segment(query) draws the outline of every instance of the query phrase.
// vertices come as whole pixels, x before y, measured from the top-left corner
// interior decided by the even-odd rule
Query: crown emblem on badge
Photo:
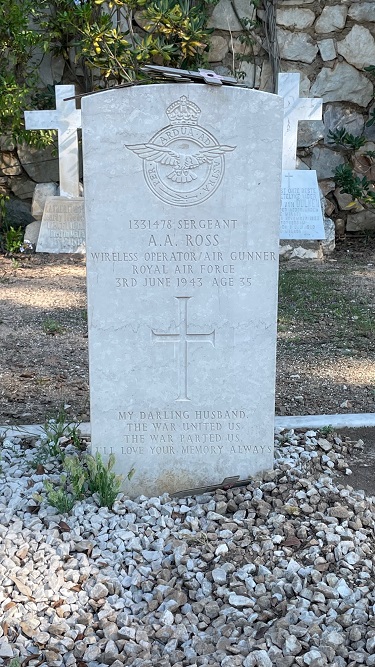
[[[183,95],[166,109],[166,113],[170,120],[171,125],[183,124],[190,125],[195,125],[198,123],[198,119],[201,112],[200,108],[194,103],[189,100],[185,95]]]

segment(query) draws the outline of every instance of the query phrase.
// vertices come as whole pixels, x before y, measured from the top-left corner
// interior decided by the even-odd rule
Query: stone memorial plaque
[[[242,479],[273,466],[275,358],[283,106],[281,97],[241,88],[169,83],[105,91],[83,98],[82,111],[86,222],[92,449],[105,455],[115,453],[117,470],[125,475],[134,466],[136,474],[124,485],[129,495],[169,493],[222,482],[225,477],[238,475]]]
[[[282,201],[280,235],[280,240],[287,239],[305,240],[308,239],[325,239],[325,233],[320,196],[316,173],[315,171],[305,170],[283,170],[282,177]]]
[[[56,253],[85,253],[85,223],[84,198],[65,198],[56,196],[47,198],[45,206],[36,249],[37,252]]]

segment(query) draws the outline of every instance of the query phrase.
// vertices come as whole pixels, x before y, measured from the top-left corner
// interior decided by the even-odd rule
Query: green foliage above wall
[[[51,142],[51,132],[24,132],[23,110],[46,106],[46,100],[53,107],[54,97],[41,87],[37,77],[38,61],[48,52],[63,58],[65,63],[65,80],[54,83],[75,82],[83,92],[98,88],[129,82],[145,77],[140,69],[146,64],[153,63],[188,68],[205,65],[211,30],[206,28],[209,8],[218,0],[128,0],[33,0],[0,0],[0,135],[8,135],[12,141],[24,140],[41,144]]]
[[[0,0],[0,135],[7,135],[10,145],[15,140],[25,138],[23,118],[23,111],[31,102],[36,92],[37,73],[35,64],[31,59],[37,47],[41,42],[41,36],[32,26],[37,24],[41,17],[40,8],[41,3],[25,0],[21,3],[17,0]],[[33,106],[37,106],[37,101],[33,99]]]

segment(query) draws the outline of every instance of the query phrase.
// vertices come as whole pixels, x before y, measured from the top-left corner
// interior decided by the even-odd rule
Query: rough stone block
[[[5,204],[7,214],[7,218],[9,222],[12,226],[19,227],[19,226],[24,227],[28,224],[34,220],[31,214],[30,205],[24,201],[11,196],[9,200]]]
[[[59,170],[58,159],[52,147],[41,149],[26,144],[18,145],[18,156],[22,166],[31,179],[38,183],[43,183],[49,181],[59,181]]]
[[[334,192],[334,196],[336,200],[340,210],[347,210],[351,211],[351,213],[363,211],[364,207],[357,202],[353,203],[353,199],[351,195],[346,193],[341,192],[341,188],[336,188]],[[353,204],[354,203],[354,207]]]
[[[315,29],[316,33],[328,33],[342,30],[345,26],[348,9],[345,5],[335,5],[331,6],[325,6],[315,24]]]
[[[360,212],[355,214],[349,214],[347,218],[346,230],[354,232],[359,231],[363,231],[368,230],[375,231],[375,211],[364,210]]]
[[[307,63],[312,63],[315,58],[319,48],[313,43],[310,36],[306,33],[291,32],[287,30],[279,29],[277,32],[278,44],[279,42],[280,55],[282,59],[297,61]]]
[[[362,70],[367,66],[372,65],[375,61],[375,40],[371,33],[366,27],[359,25],[355,25],[343,40],[337,42],[337,52],[344,57],[347,62]],[[374,15],[375,13],[375,5],[374,7]]]
[[[328,149],[330,148],[315,146],[312,151],[311,167],[317,172],[318,179],[325,179],[333,177],[335,169],[338,165],[344,164],[345,160],[343,156],[338,152]]]
[[[17,157],[14,153],[10,152],[4,152],[0,154],[0,175],[5,176],[11,176],[20,175],[22,172],[22,168],[20,163]]]
[[[37,244],[40,230],[41,222],[36,220],[26,226],[25,231],[24,238],[24,242],[28,241],[33,244],[34,248]]]
[[[325,67],[319,72],[315,82],[311,88],[311,94],[315,97],[322,97],[324,102],[332,102],[336,101],[353,102],[363,107],[367,107],[373,96],[373,86],[367,77],[358,71],[355,67],[343,62],[340,62],[332,69]]]
[[[215,35],[211,38],[211,42],[210,49],[208,55],[208,62],[218,62],[224,59],[224,58],[228,52],[228,41],[223,37],[219,35]]]
[[[231,4],[228,0],[220,0],[214,8],[213,12],[208,22],[208,27],[228,31],[228,32],[233,31],[238,32],[244,30],[234,11]],[[236,9],[239,16],[252,19],[254,17],[255,9],[248,0],[236,0]]]
[[[324,126],[323,121],[300,121],[298,128],[298,147],[302,148],[311,146],[315,144],[323,138],[324,134]]]
[[[369,2],[356,2],[351,5],[348,12],[348,16],[355,21],[361,22],[366,21],[370,22],[374,22],[375,20],[374,2],[373,1]]]
[[[333,132],[338,129],[344,129],[348,132],[356,136],[361,134],[364,128],[364,118],[362,114],[354,111],[342,104],[327,104],[325,108],[323,119],[324,125],[324,141],[328,144],[330,140],[328,136],[330,131]]]
[[[35,186],[35,182],[26,177],[23,173],[18,176],[12,177],[9,180],[10,187],[14,195],[22,199],[30,199],[32,198]]]
[[[328,61],[332,60],[336,58],[336,51],[335,44],[333,39],[323,39],[325,40],[318,41],[318,45],[321,57],[323,61]]]
[[[279,8],[277,11],[277,24],[283,26],[287,28],[294,28],[300,30],[305,29],[309,27],[314,23],[315,17],[314,12],[309,9],[291,9],[293,8],[287,9]]]
[[[32,205],[31,211],[33,216],[36,220],[41,220],[42,218],[45,205],[47,198],[50,197],[56,196],[58,188],[56,183],[38,183],[35,187],[33,196]]]

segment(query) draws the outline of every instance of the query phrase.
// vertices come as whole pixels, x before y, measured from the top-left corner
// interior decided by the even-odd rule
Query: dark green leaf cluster
[[[5,235],[5,248],[6,252],[11,254],[19,252],[23,241],[24,232],[23,228],[10,226],[5,232],[4,237]]]
[[[368,121],[366,122],[366,126],[369,127],[375,124],[375,109],[373,109],[370,113]]]
[[[344,164],[336,168],[335,173],[335,183],[341,188],[341,192],[344,193],[350,194],[354,201],[358,200],[366,204],[374,206],[375,204],[375,197],[374,184],[365,177],[361,178],[355,175],[350,165]]]
[[[352,134],[348,132],[343,128],[333,131],[329,130],[328,137],[329,143],[333,143],[346,149],[353,150],[357,150],[363,146],[366,142],[366,138],[362,135],[357,136]]]

